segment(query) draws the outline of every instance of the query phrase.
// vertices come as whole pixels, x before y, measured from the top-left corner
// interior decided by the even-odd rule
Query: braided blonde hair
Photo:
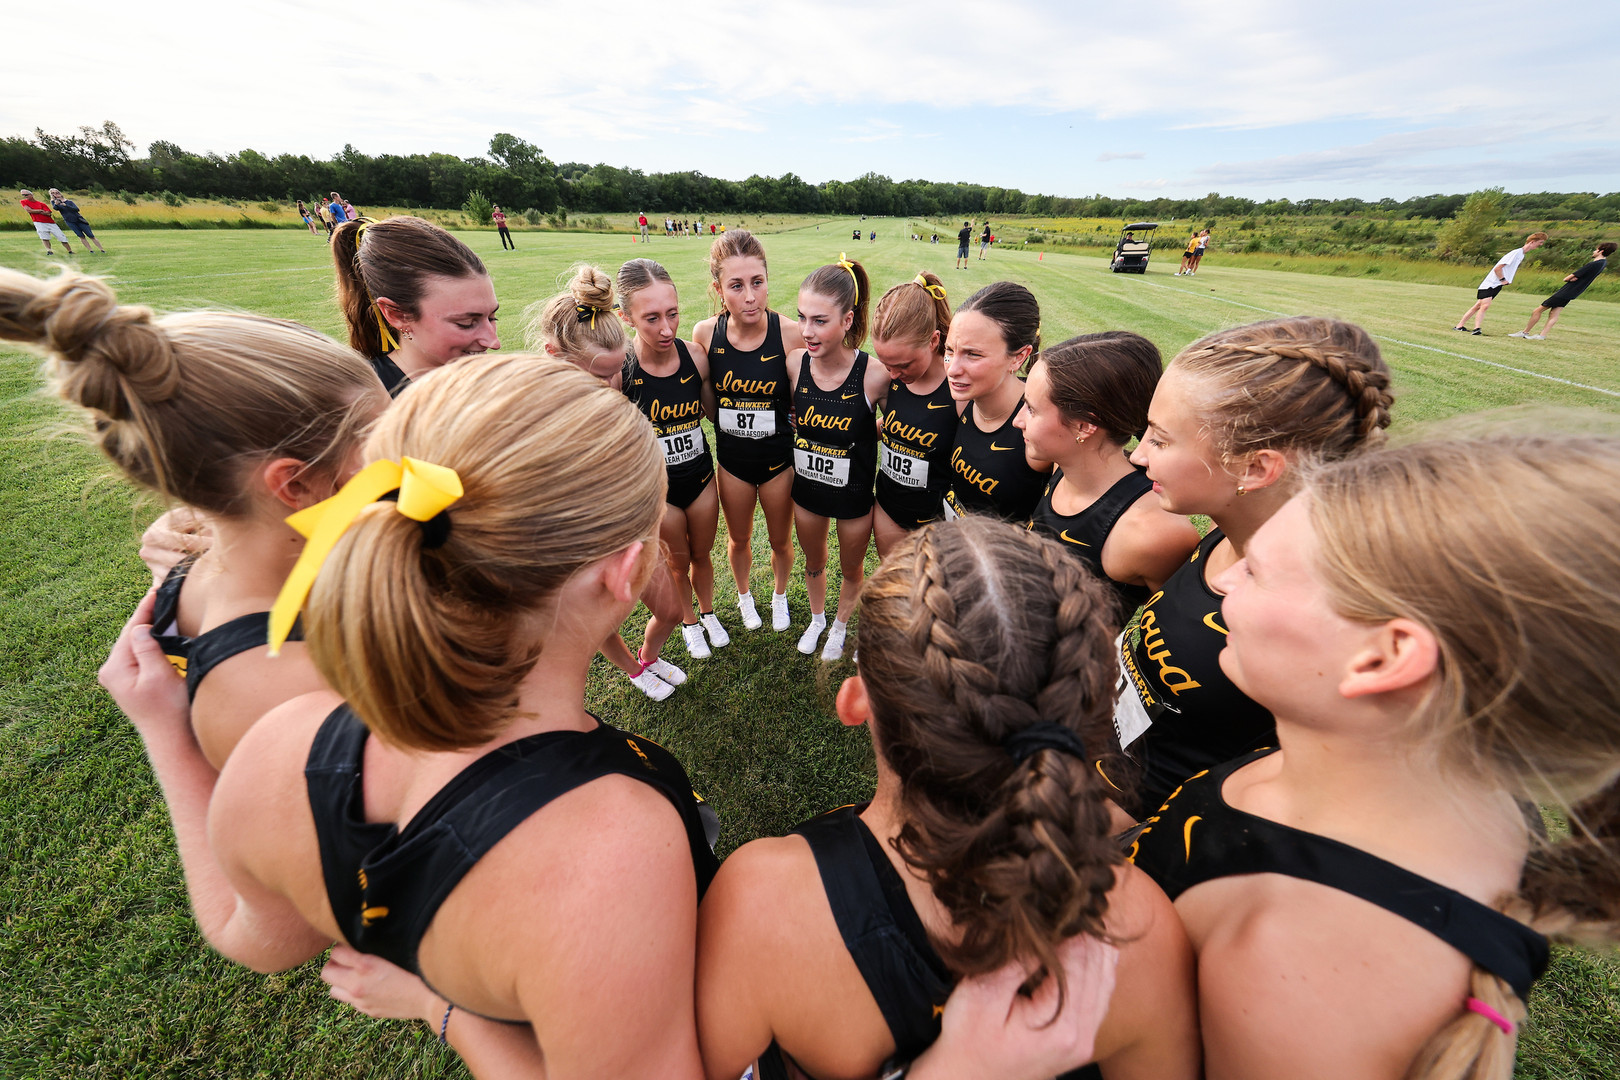
[[[1170,366],[1196,379],[1204,398],[1201,411],[1218,451],[1227,462],[1239,460],[1262,449],[1297,450],[1329,461],[1365,447],[1378,444],[1390,422],[1390,371],[1371,335],[1357,325],[1331,318],[1302,316],[1254,323],[1212,333],[1181,350]]]
[[[905,861],[925,876],[961,934],[959,942],[935,942],[947,964],[962,975],[987,972],[1016,957],[1032,960],[1065,985],[1055,949],[1062,940],[1080,933],[1100,934],[1121,851],[1109,838],[1109,812],[1101,780],[1092,775],[1093,763],[1113,745],[1111,719],[1116,671],[1112,648],[1113,602],[1108,590],[1051,540],[993,519],[970,517],[913,531],[892,551],[862,591],[858,663],[871,705],[875,745],[900,780],[903,827],[895,843]],[[1017,762],[1003,745],[1010,735],[1042,722],[1063,725],[1082,736],[1088,760],[1047,748]]]

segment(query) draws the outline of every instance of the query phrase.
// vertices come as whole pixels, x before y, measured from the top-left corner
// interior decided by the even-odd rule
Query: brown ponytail
[[[424,376],[384,414],[367,446],[367,460],[413,457],[457,470],[466,494],[447,511],[451,526],[444,545],[425,549],[423,528],[384,502],[365,509],[325,561],[307,603],[305,634],[318,670],[380,738],[399,746],[428,750],[461,749],[488,741],[512,720],[520,686],[546,643],[536,642],[534,626],[551,624],[544,610],[564,583],[581,568],[638,541],[655,540],[664,505],[665,469],[649,424],[632,403],[564,360],[529,354],[472,357]],[[600,460],[622,462],[624,474],[610,486],[601,484]]]
[[[1149,407],[1163,369],[1160,353],[1150,340],[1129,331],[1113,331],[1075,336],[1043,352],[1040,358],[1048,377],[1051,401],[1067,421],[1095,424],[1108,440],[1120,446],[1143,434],[1147,425]]]
[[[1359,455],[1307,471],[1307,489],[1321,572],[1337,612],[1369,626],[1405,617],[1431,632],[1439,648],[1438,675],[1410,725],[1415,737],[1438,751],[1445,768],[1522,799],[1550,800],[1569,809],[1570,836],[1555,843],[1533,838],[1517,895],[1502,899],[1500,909],[1556,940],[1585,944],[1620,941],[1620,684],[1620,556],[1613,539],[1620,530],[1620,437],[1526,435],[1500,432],[1485,437],[1426,442]],[[1482,1016],[1463,1012],[1431,1039],[1407,1075],[1424,1080],[1506,1080],[1511,1074],[1515,1039]],[[1525,1017],[1524,1006],[1500,979],[1476,969],[1471,993],[1514,1024]]]
[[[935,942],[950,968],[962,974],[983,973],[1017,957],[1031,960],[1063,982],[1056,945],[1077,933],[1103,934],[1109,892],[1124,855],[1109,837],[1109,814],[1101,780],[1092,774],[1097,759],[1111,746],[1115,669],[1112,646],[1113,602],[1106,589],[1051,541],[990,518],[970,517],[917,530],[899,543],[862,590],[858,662],[871,704],[875,745],[901,781],[901,810],[906,823],[895,843],[905,861],[926,876],[962,936],[959,942]],[[1008,737],[1038,723],[1059,724],[1079,734],[1088,751],[1086,759],[1048,748],[1017,762],[1004,746]]]
[[[942,357],[949,330],[952,312],[947,301],[943,281],[930,271],[923,271],[918,275],[923,281],[912,280],[892,287],[883,294],[875,308],[872,329],[872,339],[923,347],[928,345],[936,332],[938,336],[933,348]]]
[[[103,281],[68,270],[47,281],[0,268],[0,338],[35,345],[48,354],[53,387],[59,396],[91,414],[97,446],[134,482],[165,497],[214,514],[235,517],[250,506],[243,472],[272,457],[292,457],[312,468],[336,467],[344,461],[383,400],[379,379],[356,353],[299,324],[239,313],[193,312],[156,319],[147,307],[121,305]]]
[[[847,266],[843,261],[818,268],[805,279],[800,288],[832,300],[839,305],[840,312],[852,312],[854,316],[850,327],[844,335],[843,342],[846,347],[857,349],[865,342],[870,302],[870,285],[866,270],[859,261],[849,261]]]
[[[485,266],[472,250],[445,230],[425,220],[410,216],[396,216],[378,222],[363,218],[336,226],[331,243],[339,304],[349,329],[350,347],[368,357],[384,355],[394,347],[384,342],[375,300],[384,297],[415,318],[420,315],[420,303],[431,276],[458,278],[488,275]],[[390,333],[397,337],[397,329],[390,327]]]

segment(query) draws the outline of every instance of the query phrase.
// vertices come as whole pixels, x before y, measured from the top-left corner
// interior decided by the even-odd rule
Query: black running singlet
[[[890,380],[880,432],[880,469],[876,483],[876,502],[892,520],[908,531],[942,516],[943,500],[951,482],[950,460],[958,419],[947,379],[926,396],[916,395],[904,382]]]
[[[1237,770],[1276,749],[1260,750],[1188,779],[1141,827],[1126,836],[1132,861],[1158,883],[1172,900],[1200,883],[1223,877],[1271,872],[1324,885],[1368,901],[1429,931],[1481,967],[1507,982],[1522,999],[1527,999],[1532,983],[1546,970],[1549,954],[1548,940],[1524,924],[1465,895],[1350,845],[1253,815],[1227,804],[1222,793],[1223,783]]]
[[[203,678],[222,662],[251,649],[269,644],[269,612],[256,612],[240,616],[193,637],[188,637],[180,633],[177,622],[180,594],[186,578],[196,561],[194,556],[183,560],[172,568],[157,591],[152,616],[153,636],[175,669],[185,679],[189,699],[194,699]],[[303,641],[301,618],[295,622],[287,641]]]
[[[664,457],[668,479],[668,501],[683,510],[702,492],[715,472],[703,428],[702,383],[696,366],[684,342],[676,338],[674,343],[679,356],[676,372],[667,376],[652,376],[633,356],[629,361],[623,383],[624,393],[652,423]]]
[[[769,313],[767,333],[759,349],[740,352],[728,339],[729,312],[718,317],[707,355],[717,400],[717,448],[720,465],[732,474],[752,484],[762,484],[780,474],[792,461],[793,436],[790,420],[792,392],[778,314]]]
[[[960,417],[950,458],[952,485],[946,496],[947,517],[973,512],[992,514],[1019,525],[1027,523],[1044,489],[1048,474],[1034,470],[1026,461],[1023,432],[1012,423],[1024,403],[1021,396],[1018,404],[1000,427],[992,433],[981,432],[973,421],[974,403],[970,402]]]
[[[793,487],[793,502],[814,514],[837,519],[858,518],[872,511],[878,440],[873,408],[865,397],[864,382],[869,356],[859,349],[842,384],[832,391],[823,391],[812,378],[808,352],[802,356],[793,398],[796,430],[794,445],[795,477]]]
[[[368,357],[368,362],[381,381],[391,397],[397,397],[412,381],[397,365],[391,357],[386,355]]]
[[[941,1029],[940,1015],[956,981],[928,939],[925,928],[909,898],[903,880],[886,855],[879,840],[860,819],[865,804],[832,810],[791,830],[806,839],[814,855],[820,879],[842,939],[883,1016],[896,1045],[893,1061],[911,1062],[938,1039]],[[774,1044],[761,1059],[760,1080],[776,1080],[787,1075],[780,1048]],[[1094,1063],[1064,1075],[1060,1080],[1100,1080],[1101,1072]]]
[[[1144,606],[1137,619],[1128,624],[1120,641],[1121,683],[1114,721],[1121,745],[1142,770],[1135,804],[1125,808],[1138,818],[1163,802],[1173,789],[1194,774],[1275,741],[1275,724],[1270,712],[1241,692],[1221,670],[1218,659],[1227,635],[1221,612],[1222,596],[1211,590],[1204,576],[1205,560],[1224,535],[1216,528],[1203,539],[1188,560]]]
[[[1130,614],[1147,601],[1150,592],[1145,586],[1127,584],[1110,579],[1102,567],[1102,550],[1113,528],[1123,514],[1141,497],[1152,490],[1152,483],[1142,470],[1134,470],[1122,477],[1094,502],[1075,515],[1058,515],[1052,507],[1052,494],[1063,475],[1061,468],[1055,468],[1031,517],[1028,527],[1061,542],[1068,552],[1085,564],[1113,589],[1121,604],[1121,626]]]
[[[420,976],[417,948],[443,902],[480,858],[516,827],[555,798],[605,775],[625,775],[653,786],[676,807],[685,827],[700,899],[719,866],[710,846],[719,826],[711,810],[696,796],[681,765],[662,747],[604,724],[588,732],[558,731],[535,734],[490,751],[454,777],[404,826],[365,820],[362,763],[369,731],[345,703],[328,715],[315,738],[304,773],[320,850],[323,876],[331,908],[346,941],[359,951],[379,956]]]

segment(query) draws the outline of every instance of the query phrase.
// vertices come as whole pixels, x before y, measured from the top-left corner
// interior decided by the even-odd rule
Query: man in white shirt
[[[1484,316],[1494,299],[1507,284],[1511,283],[1526,253],[1546,243],[1547,233],[1538,231],[1530,235],[1522,247],[1513,249],[1500,258],[1478,287],[1476,301],[1454,327],[1456,331],[1469,332],[1465,325],[1470,317],[1474,318],[1473,336],[1483,335],[1482,324]]]

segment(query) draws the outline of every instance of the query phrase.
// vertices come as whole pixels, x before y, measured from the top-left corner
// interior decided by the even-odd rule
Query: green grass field
[[[136,557],[136,537],[158,508],[137,498],[80,439],[51,437],[66,413],[41,393],[38,361],[27,353],[0,350],[0,495],[8,511],[0,521],[0,914],[0,1077],[417,1077],[465,1075],[419,1024],[375,1022],[325,999],[315,963],[267,979],[214,957],[193,928],[167,819],[136,737],[93,680],[96,669],[149,579]],[[1229,267],[1212,255],[1195,281],[1173,277],[1174,259],[1158,261],[1146,277],[1108,274],[1100,258],[999,250],[962,272],[951,269],[955,245],[909,243],[905,221],[879,221],[879,243],[851,244],[848,220],[766,235],[778,310],[793,312],[796,282],[842,250],[863,261],[880,289],[930,267],[945,279],[953,304],[997,277],[1024,281],[1040,296],[1047,343],[1081,332],[1125,328],[1150,336],[1168,356],[1206,331],[1279,313],[1331,314],[1360,322],[1378,337],[1397,373],[1396,428],[1488,408],[1526,403],[1620,411],[1620,304],[1577,301],[1550,342],[1507,339],[1542,295],[1510,287],[1493,307],[1484,339],[1448,329],[1473,300],[1473,289]],[[717,607],[734,641],[708,661],[686,661],[678,634],[666,650],[692,677],[666,704],[652,705],[599,659],[588,703],[603,716],[670,746],[722,816],[722,852],[869,792],[872,759],[864,732],[843,729],[830,714],[831,695],[847,666],[827,667],[793,649],[808,610],[796,577],[792,632],[742,631],[726,570],[720,568]],[[168,310],[223,305],[292,318],[339,335],[326,242],[296,231],[106,231],[107,257],[78,256],[74,263],[112,276],[125,300]],[[659,238],[644,247],[621,235],[519,233],[517,252],[502,252],[493,232],[463,234],[486,259],[504,304],[504,347],[521,346],[522,308],[555,292],[576,260],[611,268],[636,255],[660,259],[681,287],[687,326],[707,315],[705,241]],[[1540,1078],[1620,1076],[1620,964],[1563,950],[1532,1004],[1533,1022],[1521,1043],[1520,1076]],[[50,265],[32,236],[6,233],[0,264],[39,273]],[[755,593],[768,588],[764,526],[756,528]]]

